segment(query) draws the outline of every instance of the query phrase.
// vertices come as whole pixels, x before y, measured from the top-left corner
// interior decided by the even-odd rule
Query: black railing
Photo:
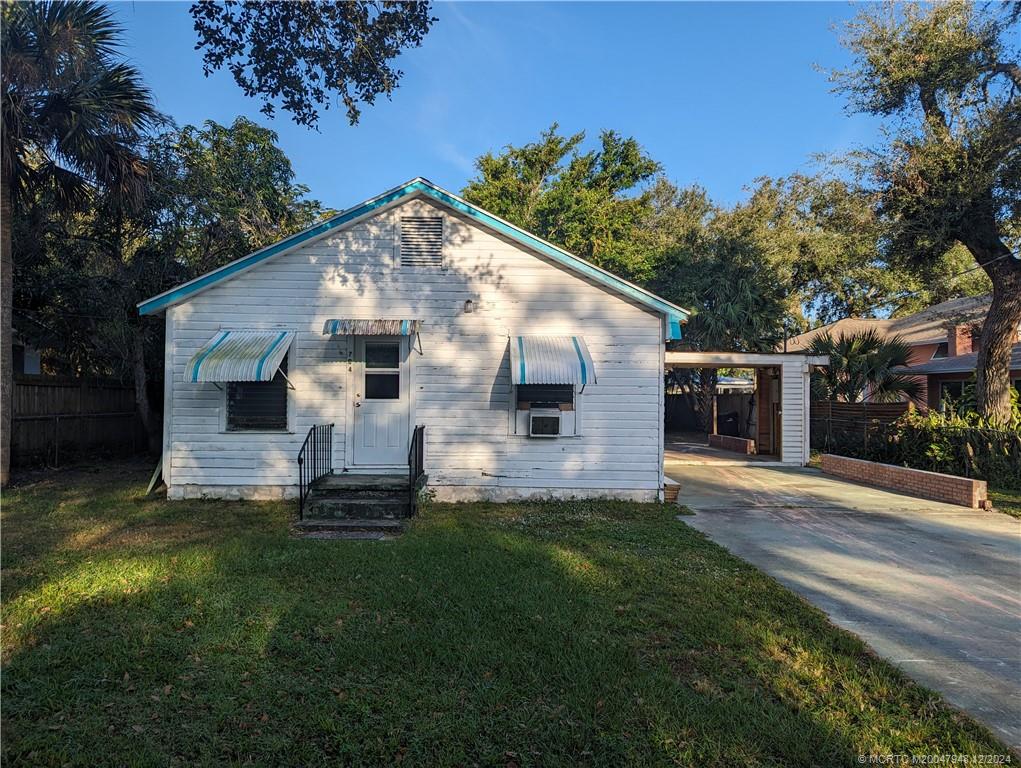
[[[414,430],[408,455],[409,475],[409,512],[412,517],[417,511],[418,484],[424,473],[424,425],[417,425]]]
[[[304,505],[312,484],[315,480],[332,473],[332,438],[334,425],[332,424],[315,425],[311,427],[299,452],[297,459],[299,478],[299,519],[303,519]]]

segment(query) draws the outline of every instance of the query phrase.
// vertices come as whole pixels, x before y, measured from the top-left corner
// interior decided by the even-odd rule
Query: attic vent
[[[401,235],[400,250],[401,266],[407,266],[442,267],[443,223],[442,216],[406,216],[401,218]]]

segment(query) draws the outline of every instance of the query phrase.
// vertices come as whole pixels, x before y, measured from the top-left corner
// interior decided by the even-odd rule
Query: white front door
[[[353,434],[354,442],[352,464],[359,466],[404,466],[407,462],[409,431],[410,390],[408,376],[409,337],[371,337],[356,337],[354,370],[355,376]]]

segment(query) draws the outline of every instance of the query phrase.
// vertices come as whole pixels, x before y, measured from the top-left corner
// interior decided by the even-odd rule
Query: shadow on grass
[[[404,537],[394,542],[307,541],[288,538],[285,506],[234,504],[224,518],[218,506],[160,503],[84,546],[72,562],[59,565],[60,546],[46,550],[38,573],[7,601],[4,675],[5,759],[36,764],[94,764],[98,756],[135,765],[246,763],[305,765],[334,761],[354,764],[617,765],[845,764],[864,751],[897,752],[936,745],[965,752],[996,751],[979,728],[962,722],[797,598],[678,522],[669,506],[610,503],[431,506]],[[189,536],[164,538],[179,517]]]

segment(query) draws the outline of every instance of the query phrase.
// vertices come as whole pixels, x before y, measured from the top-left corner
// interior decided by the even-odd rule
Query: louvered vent
[[[443,223],[442,217],[416,216],[401,217],[401,232],[400,255],[402,266],[442,267]]]

